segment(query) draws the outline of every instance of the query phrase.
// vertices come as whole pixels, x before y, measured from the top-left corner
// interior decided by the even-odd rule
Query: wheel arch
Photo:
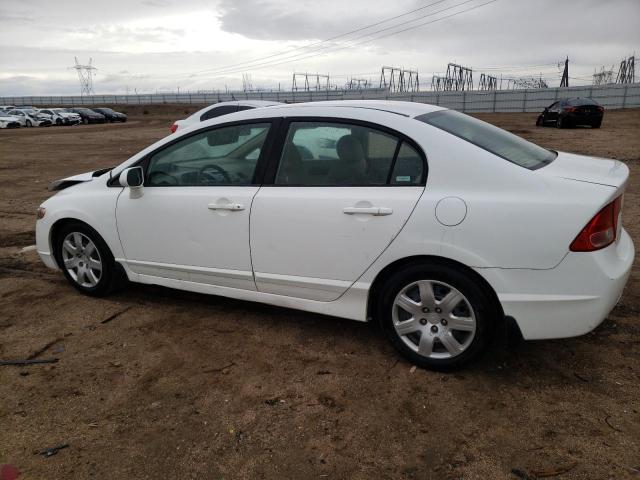
[[[78,218],[72,217],[66,217],[56,220],[51,226],[49,232],[49,243],[53,257],[59,268],[61,266],[60,253],[56,247],[59,234],[65,226],[71,224],[80,224],[92,230],[105,244],[109,250],[109,254],[113,255],[113,251],[103,236],[96,229],[86,222]]]
[[[475,270],[467,266],[460,262],[445,257],[430,255],[416,255],[398,259],[383,268],[376,276],[369,290],[367,302],[367,318],[377,321],[375,313],[375,301],[379,296],[386,281],[393,275],[407,266],[422,263],[433,265],[446,265],[454,268],[470,276],[483,290],[496,308],[496,321],[504,321],[504,314],[502,306],[494,289],[484,277]]]

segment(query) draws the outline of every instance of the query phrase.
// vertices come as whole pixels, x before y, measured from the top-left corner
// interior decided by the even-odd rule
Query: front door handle
[[[221,204],[211,203],[207,205],[210,210],[220,210],[237,211],[241,211],[245,209],[244,205],[243,205],[239,203],[233,203]]]
[[[349,215],[358,214],[368,214],[376,216],[383,216],[390,215],[394,212],[391,208],[385,207],[345,207],[342,212]]]

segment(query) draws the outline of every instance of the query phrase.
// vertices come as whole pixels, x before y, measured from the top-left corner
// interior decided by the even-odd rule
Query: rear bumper
[[[564,120],[569,123],[575,125],[591,125],[602,121],[603,115],[602,113],[578,114],[568,113],[564,115]]]
[[[557,267],[547,270],[505,269],[477,269],[494,288],[502,305],[504,314],[515,319],[525,339],[529,340],[573,337],[588,333],[599,325],[616,305],[626,284],[632,266],[635,253],[633,242],[627,232],[623,228],[619,242],[602,250],[588,253],[570,252]]]

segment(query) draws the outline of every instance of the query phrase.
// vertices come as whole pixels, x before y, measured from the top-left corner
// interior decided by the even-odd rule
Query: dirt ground
[[[129,107],[130,122],[122,124],[0,131],[0,359],[58,357],[58,364],[0,368],[0,465],[13,464],[23,472],[20,479],[113,478],[152,479],[309,478],[522,479],[545,478],[616,479],[640,477],[640,273],[637,262],[621,302],[597,330],[581,338],[495,347],[473,366],[450,375],[412,369],[371,326],[330,317],[154,287],[134,285],[104,300],[82,296],[67,284],[61,273],[45,269],[34,250],[21,251],[34,243],[34,210],[49,194],[45,186],[54,179],[117,164],[167,133],[170,123],[195,107]],[[633,172],[625,199],[624,224],[638,244],[640,236],[640,110],[608,111],[601,130],[536,128],[534,114],[487,114],[480,117],[551,148],[624,160]],[[70,445],[49,459],[33,452],[62,444]]]

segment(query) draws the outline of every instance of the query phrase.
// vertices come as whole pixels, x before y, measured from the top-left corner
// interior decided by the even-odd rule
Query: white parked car
[[[18,117],[10,115],[0,110],[0,128],[4,129],[9,128],[20,128],[21,126],[20,120]]]
[[[48,126],[52,124],[51,120],[49,116],[40,114],[40,113],[33,109],[27,108],[22,108],[18,109],[15,109],[8,112],[7,113],[12,116],[17,118],[21,126],[26,127]]]
[[[113,169],[78,175],[51,184],[59,192],[40,206],[36,228],[37,249],[46,266],[60,268],[74,287],[89,295],[107,295],[122,279],[266,303],[362,321],[378,320],[394,346],[413,363],[432,368],[450,368],[475,358],[505,322],[515,322],[525,340],[578,336],[593,330],[616,305],[630,272],[635,248],[621,221],[622,198],[630,170],[621,162],[547,150],[470,116],[439,107],[415,103],[375,101],[345,101],[277,106],[240,112],[201,123],[160,140]]]
[[[247,100],[245,101],[240,101],[220,102],[204,108],[193,114],[185,119],[175,121],[170,128],[172,134],[179,130],[192,126],[201,122],[221,116],[240,111],[276,105],[283,105],[279,102],[256,100]]]
[[[66,109],[60,108],[52,108],[48,109],[40,109],[38,113],[44,114],[50,116],[53,124],[58,126],[65,125],[76,125],[81,123],[82,119],[80,115],[76,113],[67,111]]]

